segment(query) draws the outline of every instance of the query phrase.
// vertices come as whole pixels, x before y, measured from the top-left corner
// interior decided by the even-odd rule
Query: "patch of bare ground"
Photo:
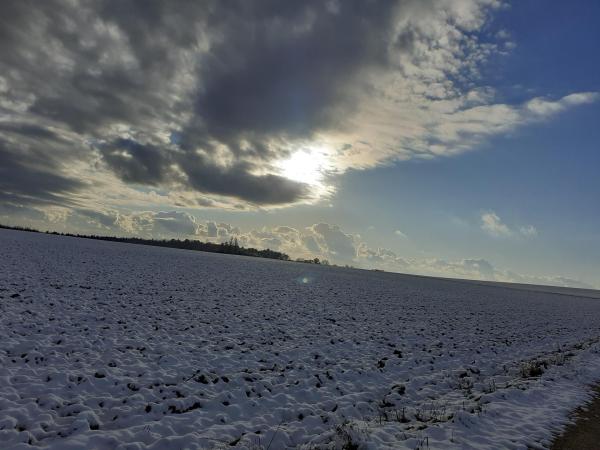
[[[595,396],[590,402],[581,407],[577,408],[574,413],[574,423],[568,425],[562,434],[555,439],[550,448],[552,450],[596,450],[600,449],[600,384],[594,388]]]

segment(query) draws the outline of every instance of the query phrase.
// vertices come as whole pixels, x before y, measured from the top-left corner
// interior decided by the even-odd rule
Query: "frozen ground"
[[[543,448],[551,439],[551,431],[564,425],[568,412],[590,395],[586,385],[600,375],[600,301],[596,299],[366,271],[353,270],[0,230],[0,447],[69,449],[318,448]]]

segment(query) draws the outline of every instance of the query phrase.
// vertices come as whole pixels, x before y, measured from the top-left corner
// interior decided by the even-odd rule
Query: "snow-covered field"
[[[589,396],[586,384],[600,377],[600,300],[445,280],[382,273],[0,230],[0,447],[69,449],[292,448],[543,448],[573,408]]]

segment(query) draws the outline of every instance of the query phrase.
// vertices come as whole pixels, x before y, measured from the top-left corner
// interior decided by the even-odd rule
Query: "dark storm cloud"
[[[49,205],[62,205],[71,203],[68,196],[84,186],[81,182],[58,175],[50,171],[27,166],[18,158],[9,159],[10,155],[3,153],[0,149],[0,201],[14,203],[20,205],[30,204]]]
[[[339,9],[331,10],[326,2],[266,2],[251,6],[248,2],[232,7],[231,3],[221,3],[219,27],[226,37],[217,43],[200,68],[202,84],[196,107],[211,134],[228,140],[241,134],[258,135],[282,134],[305,136],[315,130],[329,126],[338,120],[336,107],[350,100],[344,92],[347,82],[365,65],[386,63],[386,37],[392,17],[390,2],[361,2],[343,2]]]
[[[171,164],[170,156],[164,150],[152,145],[144,145],[130,139],[118,139],[110,145],[104,145],[100,146],[100,150],[106,162],[113,170],[113,171],[125,181],[133,183],[156,185],[167,180],[169,175],[166,168]]]
[[[62,174],[60,167],[62,163],[61,157],[70,158],[69,151],[74,152],[61,138],[45,128],[27,124],[0,124],[0,202],[5,204],[22,205],[62,205],[71,203],[69,197],[85,185],[82,181]]]
[[[185,164],[186,171],[190,185],[200,191],[213,193],[226,196],[239,196],[243,192],[243,199],[258,204],[275,204],[288,203],[302,198],[308,194],[307,188],[305,184],[293,181],[280,176],[270,174],[262,175],[251,174],[251,168],[245,162],[238,162],[225,168],[206,163],[204,158],[199,155],[188,155]]]
[[[226,196],[240,197],[243,192],[243,199],[258,204],[277,204],[291,202],[302,198],[308,194],[307,186],[302,183],[292,181],[280,176],[270,174],[264,175],[256,175],[252,173],[253,168],[249,164],[240,161],[226,167],[216,165],[200,154],[195,153],[169,152],[152,145],[144,145],[129,139],[120,139],[109,145],[101,146],[101,151],[105,160],[118,176],[131,183],[158,185],[169,180],[183,183],[199,191]],[[182,168],[183,175],[176,173],[170,168],[176,165]]]
[[[255,204],[285,204],[305,198],[309,192],[304,184],[268,173],[269,163],[286,156],[295,143],[310,139],[315,132],[341,126],[344,118],[355,104],[358,75],[366,68],[386,65],[389,37],[394,16],[395,2],[346,1],[342,2],[221,1],[82,1],[75,5],[61,1],[33,2],[5,1],[0,6],[0,91],[3,101],[0,108],[10,118],[0,131],[40,141],[46,139],[57,145],[53,129],[57,127],[79,136],[81,143],[92,142],[106,167],[127,183],[188,189],[236,198]],[[27,156],[12,148],[2,154],[3,171],[11,170],[10,181],[2,181],[3,193],[28,191],[39,200],[67,193],[82,186],[62,173],[70,158],[92,159],[88,146],[81,144],[78,155],[62,150],[63,163],[30,169]],[[229,159],[225,164],[219,149],[225,148]],[[164,136],[171,134],[178,137],[166,143]],[[3,144],[19,147],[18,139]]]

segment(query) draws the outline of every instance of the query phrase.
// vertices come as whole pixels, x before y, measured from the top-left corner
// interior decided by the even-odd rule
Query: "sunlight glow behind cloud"
[[[296,151],[288,158],[276,163],[281,175],[286,178],[295,181],[308,184],[311,188],[313,193],[317,198],[331,191],[331,187],[325,184],[325,179],[332,169],[331,164],[331,160],[326,149],[322,147],[315,146],[315,147],[306,148]]]
[[[181,9],[162,2],[153,11],[129,2],[81,2],[76,9],[58,0],[38,5],[36,14],[29,14],[27,2],[6,2],[4,16],[13,18],[3,43],[5,58],[0,60],[0,105],[3,117],[0,133],[0,155],[7,168],[0,186],[0,193],[17,206],[43,208],[52,206],[108,208],[125,198],[142,197],[149,204],[158,198],[145,195],[149,188],[162,195],[156,205],[257,209],[311,203],[335,191],[336,177],[351,169],[366,169],[410,159],[430,159],[455,155],[477,147],[488,138],[552,116],[571,107],[595,101],[598,96],[592,92],[572,93],[557,99],[535,97],[517,105],[498,102],[494,88],[483,83],[480,70],[491,60],[507,53],[508,34],[496,31],[490,19],[501,6],[501,2],[473,0],[451,1],[343,2],[333,9],[318,2],[278,2],[260,7],[250,3],[239,9],[234,2],[184,2]],[[29,179],[46,180],[34,190]],[[69,25],[70,34],[62,33],[63,24]]]

